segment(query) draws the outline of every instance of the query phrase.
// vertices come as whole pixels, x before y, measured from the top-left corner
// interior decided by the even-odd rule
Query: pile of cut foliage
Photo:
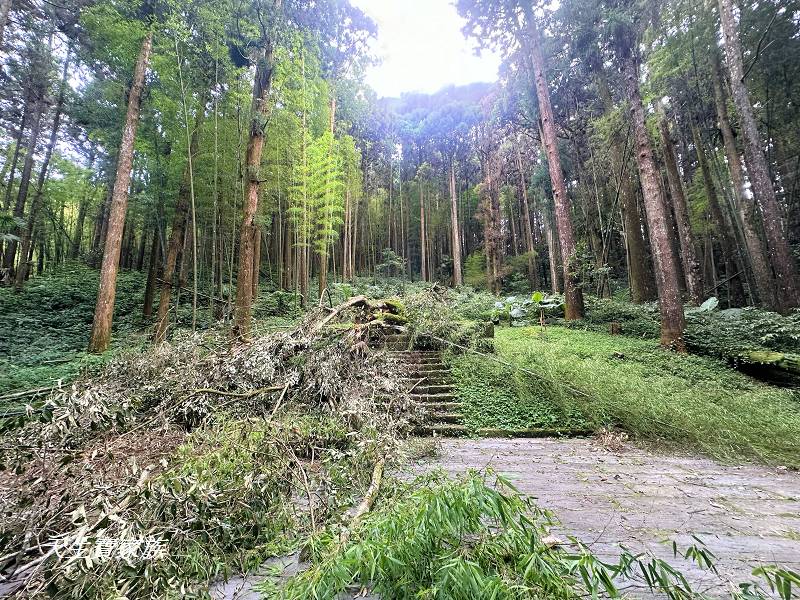
[[[222,331],[180,336],[171,344],[115,358],[98,376],[77,382],[49,398],[44,412],[2,438],[0,557],[0,595],[101,598],[205,597],[210,580],[251,568],[295,545],[299,538],[340,517],[362,492],[374,464],[393,451],[408,428],[409,400],[399,371],[384,353],[371,350],[369,341],[381,332],[389,314],[401,321],[396,304],[356,298],[333,310],[313,310],[296,328],[262,336],[246,344],[231,345]]]

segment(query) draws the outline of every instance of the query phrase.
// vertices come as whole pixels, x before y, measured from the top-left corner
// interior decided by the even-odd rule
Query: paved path
[[[800,572],[800,474],[757,466],[726,466],[707,459],[655,454],[630,447],[618,455],[606,451],[590,440],[541,440],[456,439],[443,441],[440,455],[415,465],[416,472],[442,467],[452,474],[488,467],[509,476],[522,492],[538,499],[540,505],[553,511],[563,524],[558,536],[573,535],[591,545],[596,554],[606,557],[617,556],[619,542],[636,551],[648,550],[680,567],[700,591],[707,590],[713,596],[724,596],[726,586],[748,580],[754,566],[776,563]],[[662,540],[675,540],[683,549],[693,542],[691,535],[697,535],[717,556],[718,577],[695,568],[681,559],[675,560],[670,545],[661,544]]]

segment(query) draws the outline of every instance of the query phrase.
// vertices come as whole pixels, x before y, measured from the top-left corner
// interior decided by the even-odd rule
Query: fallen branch
[[[358,525],[362,519],[372,508],[379,492],[385,464],[385,458],[380,458],[374,468],[370,485],[365,495],[360,504],[356,507],[351,520],[349,526],[342,531],[340,535],[339,546],[346,546],[353,531]]]

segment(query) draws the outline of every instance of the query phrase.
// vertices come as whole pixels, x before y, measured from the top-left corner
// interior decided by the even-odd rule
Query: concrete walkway
[[[727,466],[702,458],[652,454],[629,446],[617,456],[586,439],[556,440],[455,439],[443,441],[439,456],[419,462],[413,469],[418,473],[441,467],[452,474],[489,467],[508,476],[522,492],[538,499],[539,505],[552,511],[563,525],[553,533],[566,541],[567,534],[578,537],[604,559],[618,556],[620,542],[633,551],[649,550],[680,568],[698,591],[722,597],[730,586],[752,579],[751,570],[759,565],[777,564],[800,572],[800,473],[757,466]],[[697,535],[717,557],[718,576],[672,555],[672,539],[683,549],[695,542],[691,536]]]

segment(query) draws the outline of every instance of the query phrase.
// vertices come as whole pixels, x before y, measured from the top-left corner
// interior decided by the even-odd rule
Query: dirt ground
[[[627,445],[619,455],[607,451],[590,439],[554,440],[457,439],[443,441],[439,456],[419,462],[413,470],[423,472],[440,467],[453,474],[488,467],[509,477],[520,491],[538,499],[539,505],[552,511],[563,526],[553,532],[565,542],[569,534],[590,545],[597,555],[609,558],[618,556],[620,543],[633,551],[650,551],[680,568],[698,591],[721,597],[732,586],[751,579],[751,569],[764,564],[777,564],[800,571],[800,473],[757,466],[729,466],[701,458],[654,454]],[[698,536],[717,557],[718,576],[695,567],[672,553],[672,539],[683,549],[694,542],[692,535]],[[634,596],[646,595],[639,589],[628,589]]]

